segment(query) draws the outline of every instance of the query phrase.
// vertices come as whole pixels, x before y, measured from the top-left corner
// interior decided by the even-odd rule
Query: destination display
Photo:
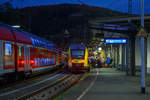
[[[105,39],[105,43],[108,44],[126,44],[127,43],[127,39]]]

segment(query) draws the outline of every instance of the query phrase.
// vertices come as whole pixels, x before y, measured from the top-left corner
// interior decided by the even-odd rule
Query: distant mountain
[[[91,19],[98,17],[110,17],[124,15],[123,13],[113,11],[103,8],[87,6],[87,5],[68,4],[62,4],[60,5],[43,6],[35,7],[29,7],[21,9],[22,17],[21,16],[21,21],[24,27],[28,29],[30,28],[31,32],[35,33],[39,35],[43,35],[47,38],[51,38],[58,40],[58,38],[62,38],[64,34],[63,34],[66,29],[69,31],[70,35],[70,37],[74,38],[78,38],[82,39],[84,31],[88,32],[86,30],[88,26],[87,22],[90,18]],[[88,39],[90,35],[86,35],[87,37]],[[59,39],[59,40],[63,40],[61,39]]]
[[[111,17],[116,16],[125,15],[125,14],[118,12],[109,10],[104,8],[88,6],[87,5],[69,4],[62,4],[58,5],[43,6],[33,7],[27,7],[20,10],[15,11],[14,13],[15,14],[11,16],[14,17],[8,19],[5,15],[3,19],[6,23],[10,24],[9,23],[13,24],[16,19],[16,23],[19,23],[23,29],[24,29],[31,32],[51,40],[61,43],[64,41],[64,33],[66,29],[69,31],[70,37],[69,39],[72,40],[75,38],[82,40],[84,36],[83,32],[84,33],[86,33],[86,38],[90,39],[90,35],[88,32],[88,23],[87,23],[89,19],[93,19],[97,17]],[[9,12],[8,17],[10,17],[9,14],[10,14]],[[16,15],[20,14],[17,17]],[[9,19],[10,19],[12,20],[9,21]],[[14,16],[16,16],[15,19]]]
[[[71,4],[83,4],[83,3],[88,5],[90,6],[94,6],[106,8],[111,9],[117,11],[124,12],[128,12],[128,3],[129,5],[128,1],[130,0],[1,0],[0,3],[1,4],[3,4],[5,2],[12,2],[13,6],[13,7],[18,8],[27,7],[31,6],[29,7],[38,6],[45,5],[49,5],[64,4],[64,3]],[[133,15],[134,14],[140,14],[140,10],[141,12],[140,8],[141,0],[132,0]],[[150,14],[150,8],[149,3],[150,5],[150,0],[144,0],[145,4],[145,14]]]

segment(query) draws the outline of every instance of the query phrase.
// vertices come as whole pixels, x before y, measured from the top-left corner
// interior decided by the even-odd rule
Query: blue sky
[[[20,8],[21,7],[34,6],[47,5],[60,4],[64,3],[75,4],[79,4],[81,3],[77,0],[4,0],[0,1],[0,3],[3,3],[7,1],[12,1],[15,8],[16,6]],[[128,0],[80,0],[83,2],[88,5],[97,6],[107,8],[114,10],[120,11],[123,12],[127,12],[128,10]],[[137,14],[140,14],[140,0],[133,0],[133,12]],[[150,14],[150,0],[145,0],[145,12],[146,14]]]

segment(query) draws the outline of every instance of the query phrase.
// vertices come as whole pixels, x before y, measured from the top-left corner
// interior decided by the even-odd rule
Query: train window
[[[51,60],[51,64],[55,64],[55,59],[53,57]]]
[[[39,40],[37,40],[37,46],[39,46]]]
[[[8,43],[5,43],[5,56],[12,56],[12,44]]]
[[[35,46],[35,40],[32,38],[31,38],[33,46]]]
[[[38,40],[36,40],[36,46],[39,46]]]
[[[34,42],[35,46],[37,46],[37,41],[35,39]]]
[[[38,59],[34,58],[34,65],[37,66],[38,66],[37,60]]]
[[[45,65],[45,58],[43,58],[43,65]]]
[[[42,58],[42,65],[44,65],[44,58]]]
[[[48,66],[50,64],[49,59],[48,57]]]
[[[83,58],[84,56],[84,50],[72,50],[71,54],[73,55],[70,55],[74,58]]]
[[[51,57],[49,60],[49,64],[51,64]]]
[[[40,61],[40,65],[43,65],[43,62],[41,61],[43,61],[41,57]]]
[[[21,56],[21,48],[23,47],[19,46],[18,48],[19,56]]]
[[[47,62],[45,57],[44,62],[45,60],[45,65],[47,65]]]
[[[37,58],[37,66],[40,66],[40,58]]]
[[[48,58],[46,58],[46,65],[48,65]]]

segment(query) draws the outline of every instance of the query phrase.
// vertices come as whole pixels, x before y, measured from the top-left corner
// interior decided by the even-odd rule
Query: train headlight
[[[84,63],[84,59],[80,60],[83,62],[81,63]]]

